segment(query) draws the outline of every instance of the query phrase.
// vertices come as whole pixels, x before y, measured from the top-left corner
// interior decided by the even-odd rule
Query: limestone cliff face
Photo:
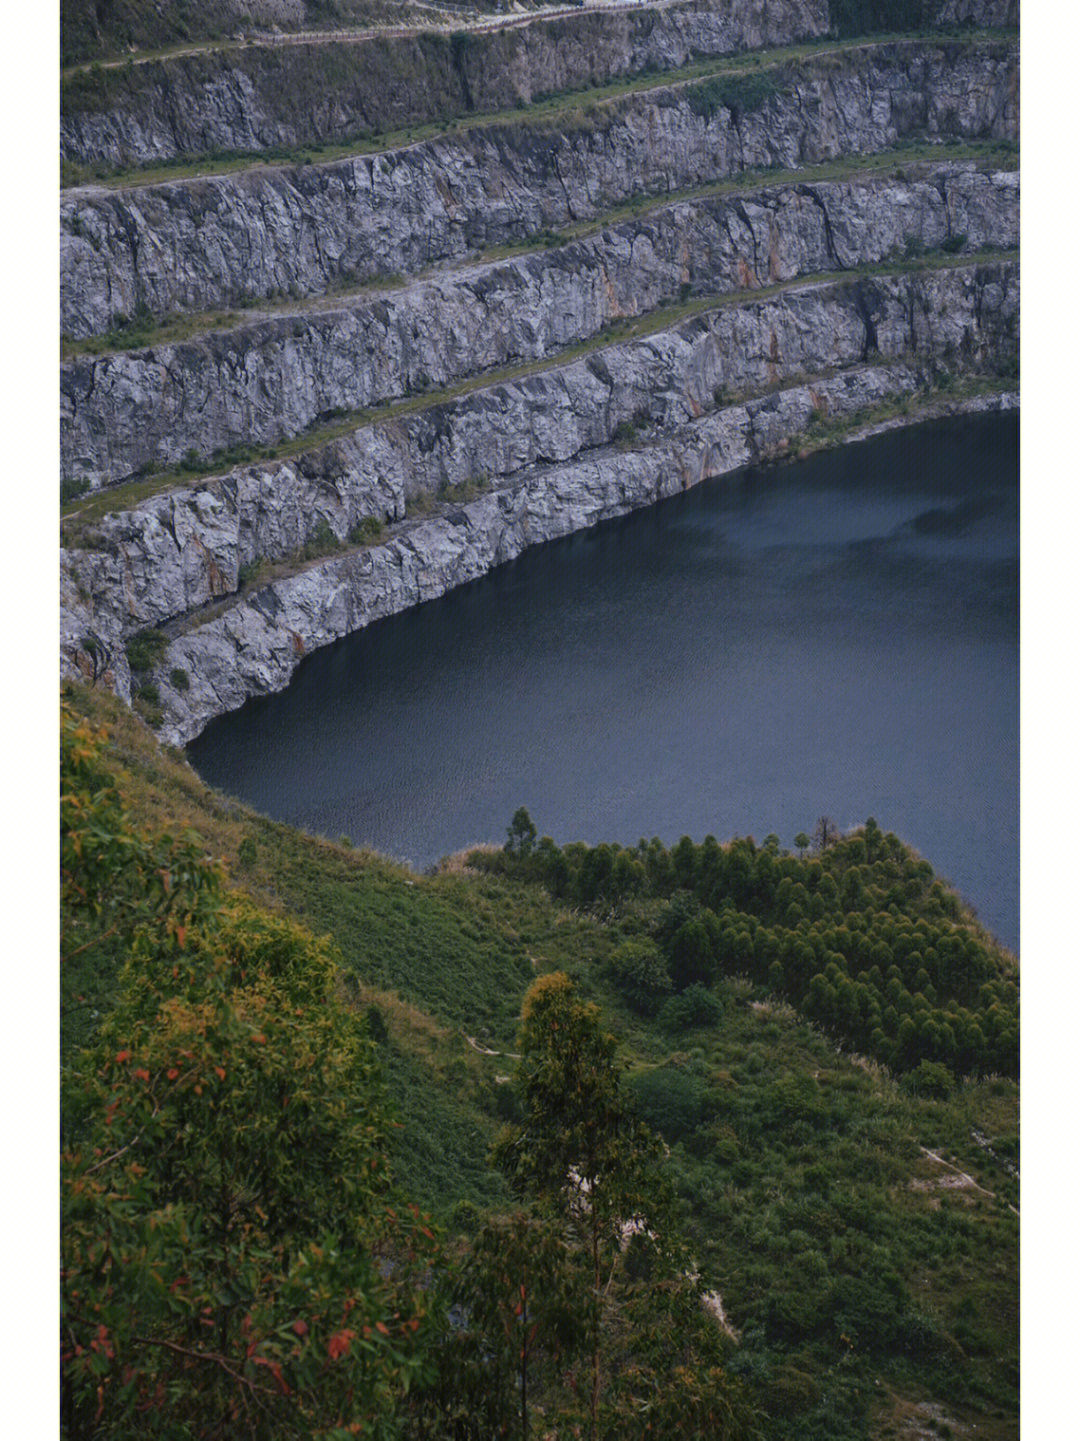
[[[628,221],[571,245],[466,270],[336,307],[264,319],[193,341],[119,355],[81,357],[61,367],[62,475],[97,485],[122,479],[147,464],[173,464],[193,449],[203,456],[238,443],[269,444],[300,433],[331,411],[356,409],[505,365],[540,360],[612,324],[685,298],[744,289],[879,262],[913,244],[933,251],[951,236],[969,250],[1019,244],[1019,175],[980,172],[973,166],[945,165],[912,182],[886,179],[776,187],[737,197],[716,197],[664,207],[648,220]]]
[[[61,205],[61,311],[63,331],[74,338],[102,333],[117,315],[145,306],[158,315],[283,294],[318,296],[336,284],[417,270],[596,216],[636,195],[661,195],[756,168],[787,167],[885,150],[908,136],[1017,138],[1019,77],[1014,43],[945,45],[898,44],[816,59],[791,70],[779,91],[754,109],[695,107],[685,87],[655,90],[598,109],[596,115],[556,129],[483,127],[401,150],[315,166],[261,168],[225,176],[120,190],[89,188],[68,192]]]
[[[65,551],[62,568],[69,591],[68,632],[105,636],[119,653],[124,635],[192,612],[237,590],[241,566],[287,557],[325,528],[342,540],[365,515],[401,521],[411,498],[480,480],[497,490],[532,485],[532,507],[546,505],[552,534],[564,534],[559,491],[543,501],[544,475],[571,464],[575,476],[592,476],[595,456],[631,425],[642,454],[611,450],[605,461],[615,484],[623,469],[646,469],[664,455],[677,470],[683,429],[725,409],[725,394],[749,392],[873,360],[900,366],[893,389],[913,388],[931,366],[947,362],[953,369],[992,368],[1016,356],[1019,278],[1017,264],[959,266],[845,283],[810,282],[769,298],[718,308],[642,340],[615,345],[560,367],[475,393],[390,422],[372,425],[292,461],[242,467],[217,480],[168,492],[98,523],[93,549]],[[826,393],[846,395],[853,410],[872,402],[874,387],[867,380]],[[766,396],[754,414],[769,415],[774,398]]]
[[[325,560],[263,587],[173,638],[154,674],[163,710],[162,739],[183,745],[216,716],[239,707],[249,697],[285,688],[302,657],[379,619],[437,597],[538,544],[624,514],[780,451],[823,412],[841,419],[889,398],[911,393],[924,377],[915,366],[866,367],[714,412],[631,454],[605,449],[582,459],[523,474],[519,481],[433,518],[413,522],[387,543]],[[132,686],[120,631],[109,615],[97,615],[78,594],[71,573],[62,575],[61,650],[63,674],[88,679],[104,670],[117,693],[129,699]],[[1011,408],[1016,395],[1002,392],[946,409]]]
[[[590,11],[519,28],[457,36],[433,32],[344,43],[225,50],[140,64],[128,70],[76,77],[64,87],[60,154],[69,161],[127,167],[188,155],[349,141],[373,127],[386,131],[477,112],[508,110],[542,96],[597,85],[648,69],[676,69],[696,59],[823,36],[829,29],[828,0],[733,0],[722,6],[704,1],[612,13]]]
[[[1016,28],[1019,24],[1020,0],[942,0],[935,12],[935,22],[941,25],[970,25],[995,28]]]

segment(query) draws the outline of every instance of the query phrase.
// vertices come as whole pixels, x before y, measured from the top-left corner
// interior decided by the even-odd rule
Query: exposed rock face
[[[1016,28],[1019,24],[1019,0],[944,0],[936,9],[935,22],[941,25],[973,25],[985,28]]]
[[[644,449],[628,454],[608,449],[567,464],[544,469],[438,517],[414,523],[388,543],[323,561],[259,590],[170,643],[155,676],[165,715],[161,736],[179,745],[195,737],[210,719],[242,705],[248,697],[284,688],[303,655],[385,617],[440,595],[537,544],[610,519],[777,452],[824,410],[835,416],[849,415],[920,384],[920,372],[913,366],[862,368],[707,415]],[[109,618],[94,616],[75,594],[71,577],[65,574],[61,634],[62,670],[88,679],[95,664],[110,666],[109,680],[118,693],[130,698],[131,681],[120,635]],[[1011,407],[1016,396],[1004,393],[964,404],[963,409]],[[86,652],[87,635],[93,635],[97,660]],[[188,680],[186,689],[174,684],[180,672]]]
[[[714,474],[707,456],[759,454],[720,443],[734,417],[772,445],[779,436],[766,428],[778,402],[772,395],[745,407],[723,407],[723,391],[750,391],[875,357],[895,365],[860,368],[858,382],[842,375],[803,387],[825,411],[842,404],[855,411],[881,395],[873,376],[889,372],[892,391],[914,389],[927,365],[947,359],[956,368],[993,366],[1017,355],[1018,265],[955,266],[839,285],[815,281],[772,297],[707,312],[646,340],[625,342],[561,367],[360,431],[296,461],[242,468],[215,482],[162,495],[100,523],[94,550],[64,552],[66,667],[79,665],[79,636],[98,635],[122,667],[122,637],[235,592],[242,565],[290,555],[324,526],[342,539],[363,515],[403,518],[409,497],[483,477],[498,493],[526,486],[530,516],[543,511],[544,528],[515,530],[521,544],[578,528],[574,515],[608,513],[610,498],[592,508],[575,499],[584,483],[618,495],[625,475],[639,475],[643,504],[674,476]],[[311,597],[321,575],[336,595],[338,567],[365,568],[367,551],[308,570],[304,594]],[[644,450],[605,449],[630,421]],[[204,724],[206,697],[192,675],[191,701]],[[517,552],[500,540],[480,568]],[[193,655],[180,648],[170,663],[192,670]],[[342,613],[343,635],[359,613],[350,601]],[[325,642],[299,630],[304,648]],[[239,703],[234,689],[219,710]],[[249,676],[236,684],[259,688]]]
[[[254,297],[322,294],[335,284],[406,272],[593,217],[637,194],[660,195],[757,168],[811,164],[844,155],[876,153],[914,136],[1016,139],[1018,120],[1018,70],[1014,43],[945,45],[899,44],[817,59],[791,70],[781,90],[753,109],[695,107],[685,87],[652,91],[599,109],[595,117],[561,129],[483,127],[401,150],[309,167],[261,168],[225,176],[113,191],[93,187],[67,193],[61,207],[61,314],[64,333],[77,338],[105,331],[116,316],[146,305],[154,314],[218,307]]]
[[[736,0],[724,5],[694,0],[683,4],[607,14],[593,11],[512,29],[458,36],[430,32],[405,37],[203,53],[141,64],[129,70],[78,77],[63,89],[61,157],[80,163],[102,162],[118,168],[209,152],[253,152],[269,148],[350,141],[375,125],[385,131],[476,112],[498,112],[549,94],[595,86],[626,75],[681,67],[697,57],[717,56],[821,36],[829,29],[827,0]]]
[[[267,444],[300,433],[330,411],[359,408],[509,364],[539,360],[597,333],[615,320],[645,313],[688,296],[754,288],[804,275],[873,264],[914,245],[934,250],[951,235],[969,250],[1019,243],[1019,175],[980,172],[973,166],[945,166],[914,182],[886,179],[776,187],[745,196],[714,197],[666,207],[647,220],[628,221],[568,246],[478,267],[330,309],[280,316],[187,342],[124,354],[79,358],[61,367],[62,475],[100,485],[124,478],[146,464],[174,464],[192,448],[204,457],[236,443]]]

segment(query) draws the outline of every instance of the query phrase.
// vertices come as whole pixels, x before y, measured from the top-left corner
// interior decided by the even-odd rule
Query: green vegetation
[[[147,55],[226,45],[237,32],[266,28],[271,24],[293,29],[281,7],[271,4],[239,3],[235,0],[164,0],[150,5],[143,0],[61,0],[61,65],[66,67],[135,50]],[[405,23],[415,15],[409,0],[306,0],[302,8],[304,28],[329,29],[384,22]],[[470,0],[475,10],[492,8],[489,0]]]
[[[959,899],[934,878],[932,867],[871,820],[857,833],[841,838],[825,817],[815,829],[815,854],[807,860],[743,838],[723,847],[711,836],[698,846],[685,837],[670,851],[657,840],[634,847],[569,845],[560,849],[547,838],[534,848],[478,857],[477,864],[542,882],[555,899],[577,906],[605,906],[623,941],[610,969],[636,1009],[643,1009],[644,973],[651,979],[654,1007],[663,994],[661,957],[674,995],[658,1015],[672,1031],[716,1022],[708,987],[738,976],[791,1003],[842,1044],[902,1073],[929,1062],[956,1076],[990,1073],[1016,1077],[1018,1064],[1018,996],[1015,966],[975,924],[965,920]]]
[[[729,78],[717,77],[689,87],[684,95],[693,113],[711,120],[721,108],[739,114],[759,109],[771,98],[785,89],[785,76],[773,70],[753,71]]]
[[[65,939],[109,935],[122,946],[113,1010],[91,1045],[70,1059],[64,1076],[62,1406],[65,1435],[209,1435],[224,1428],[251,1437],[330,1433],[346,1408],[371,1436],[394,1436],[397,1398],[426,1373],[429,1337],[441,1324],[430,1310],[423,1280],[435,1247],[419,1213],[395,1202],[385,1157],[387,1125],[363,1020],[337,998],[337,967],[331,951],[296,925],[222,892],[219,878],[190,843],[148,839],[130,824],[91,728],[65,716],[61,813]]]
[[[1009,1051],[1017,970],[910,849],[873,825],[798,858],[775,841],[586,848],[538,839],[527,811],[514,816],[508,849],[455,858],[431,876],[279,826],[210,791],[114,699],[74,687],[67,700],[75,715],[109,726],[105,750],[78,718],[68,827],[93,826],[94,847],[66,841],[64,1053],[69,1073],[91,1083],[77,1125],[102,1127],[104,1092],[145,1116],[146,1070],[170,1123],[220,1099],[258,1109],[262,1081],[195,1047],[207,1081],[202,1097],[170,1094],[166,1051],[177,1035],[148,1018],[189,1013],[188,986],[231,1028],[242,997],[224,986],[235,960],[207,987],[205,933],[216,956],[260,957],[245,988],[272,1003],[283,985],[334,985],[293,1041],[291,1026],[270,1038],[282,1065],[327,1008],[328,1036],[366,1027],[398,1126],[384,1126],[377,1152],[405,1195],[447,1224],[444,1291],[475,1309],[475,1325],[399,1362],[420,1369],[403,1435],[445,1436],[454,1408],[514,1429],[540,1435],[558,1413],[588,1431],[596,1351],[581,1214],[565,1210],[543,1167],[544,1145],[507,1179],[486,1160],[501,1125],[512,1141],[567,1061],[541,1025],[515,1039],[522,1002],[536,978],[565,973],[542,989],[580,1025],[607,1114],[632,1127],[632,1110],[665,1142],[666,1159],[645,1165],[636,1184],[682,1219],[687,1259],[676,1264],[636,1238],[617,1265],[601,1316],[599,1434],[634,1437],[643,1399],[673,1408],[659,1432],[714,1436],[716,1407],[758,1408],[761,1435],[779,1441],[855,1441],[886,1434],[918,1399],[937,1401],[957,1435],[970,1424],[995,1441],[1016,1435],[1017,1087],[1002,1064],[933,1059],[944,1043],[936,1012],[959,1042]],[[180,1337],[192,1312],[149,1286],[131,1311],[137,1280],[180,1262],[176,1229],[164,1228],[159,1252],[142,1217],[156,1214],[162,1171],[152,1155],[113,1234],[131,1264],[132,1287],[109,1300],[109,1346],[117,1335]],[[327,1344],[353,1323],[311,1322],[332,1284],[297,1297],[270,1267],[259,1318],[286,1314],[287,1326],[258,1332],[262,1354],[304,1395],[303,1362],[281,1343],[298,1317]],[[914,1022],[915,1047],[886,1066],[857,1041],[877,1002],[877,968],[887,1002]],[[142,969],[135,997],[129,936],[141,928],[164,960]],[[359,1041],[365,1107],[386,1116],[367,1043]],[[697,1269],[739,1342],[703,1310],[684,1270]],[[524,1285],[535,1333],[523,1365],[513,1289]],[[72,1244],[87,1252],[103,1212],[78,1210]],[[201,1404],[180,1357],[165,1350],[185,1405]],[[216,1286],[212,1225],[197,1241],[210,1249],[198,1286]],[[820,1018],[799,1014],[819,973]],[[417,1346],[444,1302],[429,1293]],[[278,1391],[270,1368],[251,1363],[251,1379]],[[206,1192],[186,1192],[170,1205],[210,1205]],[[211,1112],[208,1179],[221,1128]],[[226,1322],[228,1337],[246,1314],[238,1301]],[[247,1059],[243,1026],[226,1039]],[[289,917],[332,939],[313,943]],[[124,1344],[145,1368],[152,1348]],[[364,1308],[377,1303],[368,1277],[360,1291]],[[206,871],[206,854],[222,858],[216,878]],[[134,1152],[109,1163],[120,1176]],[[272,958],[294,958],[280,977]]]
[[[158,630],[150,629],[139,632],[126,642],[126,652],[131,671],[136,674],[150,671],[158,664],[168,643],[167,637]]]

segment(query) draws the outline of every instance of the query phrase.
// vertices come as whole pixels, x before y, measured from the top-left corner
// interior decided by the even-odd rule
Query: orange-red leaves
[[[292,1329],[297,1336],[302,1337],[306,1335],[309,1329],[306,1322],[302,1320],[297,1320],[294,1324]]]
[[[348,1330],[343,1330],[330,1337],[328,1344],[328,1355],[331,1360],[335,1360],[349,1352],[355,1332]]]
[[[132,1052],[126,1049],[118,1052],[115,1058],[116,1064],[122,1064],[130,1060]]]

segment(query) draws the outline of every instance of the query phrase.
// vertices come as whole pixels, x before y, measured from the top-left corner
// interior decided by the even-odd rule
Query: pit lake
[[[1014,413],[941,420],[824,452],[792,466],[744,469],[627,517],[534,549],[477,581],[306,658],[288,689],[214,721],[188,750],[204,779],[277,819],[382,851],[422,868],[474,842],[503,842],[513,810],[526,805],[542,835],[591,842],[777,834],[786,848],[823,813],[845,830],[873,816],[928,858],[1004,945],[1018,949],[1018,539],[1018,416]]]

